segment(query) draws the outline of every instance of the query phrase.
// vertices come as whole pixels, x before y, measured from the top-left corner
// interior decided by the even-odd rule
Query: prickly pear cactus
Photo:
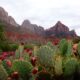
[[[72,48],[72,41],[69,41],[68,43],[68,47],[66,53],[66,57],[71,57],[72,53],[73,55]]]
[[[9,76],[11,74],[12,72],[12,71],[10,67],[8,67],[7,63],[6,65],[6,60],[2,61],[2,64]]]
[[[6,71],[2,65],[0,63],[0,80],[7,80],[8,75]]]
[[[51,42],[49,42],[45,45],[48,46],[52,49],[54,50],[58,49],[58,46],[53,45]]]
[[[54,45],[50,42],[49,41],[46,45],[53,49]]]
[[[24,50],[24,46],[22,45],[20,45],[18,49],[19,51],[20,56],[21,58]]]
[[[19,50],[16,50],[15,53],[15,58],[18,59],[20,58]]]
[[[39,63],[44,66],[51,67],[54,65],[54,58],[53,60],[54,56],[53,58],[54,54],[53,48],[52,50],[49,46],[48,46],[41,46],[39,50],[38,51],[37,55]]]
[[[32,66],[30,62],[25,61],[15,60],[13,63],[12,69],[13,71],[17,71],[20,75],[23,80],[29,80],[27,79],[31,73],[33,67]]]
[[[59,44],[59,48],[61,52],[62,55],[65,55],[66,52],[68,47],[68,43],[66,39],[62,39]]]
[[[23,59],[26,61],[30,61],[30,59],[29,54],[25,52],[23,56]]]
[[[24,55],[22,55],[24,50],[24,46],[20,45],[18,49],[16,50],[15,54],[15,58],[18,59],[23,56]]]
[[[70,57],[72,58],[66,58],[63,62],[63,72],[64,76],[69,76],[73,75],[76,70],[77,64],[77,60],[78,59],[74,58]]]
[[[63,72],[62,61],[62,57],[59,55],[55,57],[55,63],[54,67],[55,75],[59,75],[58,76],[62,74]]]

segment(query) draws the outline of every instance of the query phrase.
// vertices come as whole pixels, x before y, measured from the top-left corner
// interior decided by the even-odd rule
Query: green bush
[[[17,44],[10,44],[10,47],[11,51],[16,51],[18,49],[19,45]]]
[[[3,51],[10,51],[10,45],[8,43],[4,42],[0,43],[0,49]]]
[[[25,46],[24,44],[24,49],[33,49],[33,45],[31,44],[26,44]]]

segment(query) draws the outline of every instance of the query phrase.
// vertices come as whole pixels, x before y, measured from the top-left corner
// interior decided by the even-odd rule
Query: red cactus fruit
[[[18,80],[19,76],[19,73],[16,71],[12,73],[11,77],[14,79]]]
[[[7,80],[12,80],[12,78],[10,77],[8,77]]]
[[[31,50],[28,52],[30,57],[32,55],[32,51]]]
[[[7,52],[3,52],[2,54],[5,58],[6,56],[7,58],[8,54]]]
[[[36,57],[31,57],[31,62],[34,67],[36,64],[36,59],[37,61]]]
[[[38,68],[34,68],[32,71],[33,74],[36,74],[38,72]]]
[[[11,61],[9,60],[7,60],[6,63],[10,68],[12,65]]]

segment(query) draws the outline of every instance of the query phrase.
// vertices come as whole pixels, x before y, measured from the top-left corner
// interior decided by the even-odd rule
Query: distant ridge
[[[46,30],[43,30],[45,29],[41,26],[39,26],[35,24],[33,24],[28,20],[27,19],[23,21],[22,25],[17,24],[17,23],[14,19],[13,17],[9,16],[7,11],[5,11],[1,6],[0,9],[0,22],[4,24],[4,27],[7,37],[14,41],[23,40],[21,41],[36,40],[42,41],[47,39],[50,38],[54,39],[55,38],[65,38],[70,37],[68,38],[73,38],[77,37],[77,35],[75,31],[76,30],[71,30],[70,32],[69,28],[60,21],[58,21],[55,25],[50,28]]]
[[[77,35],[75,31],[73,30],[70,31],[68,27],[59,21],[54,25],[54,26],[50,28],[45,31],[46,35],[46,36],[50,37],[51,36],[61,38],[72,37],[70,38],[77,37]]]

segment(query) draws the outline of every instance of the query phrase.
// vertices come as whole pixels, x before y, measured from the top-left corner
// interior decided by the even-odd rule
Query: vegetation
[[[76,80],[75,78],[80,76],[80,58],[79,60],[80,56],[80,41],[79,44],[78,42],[76,47],[72,47],[75,46],[74,42],[72,40],[68,41],[65,39],[59,40],[61,41],[56,44],[55,44],[51,42],[46,43],[48,44],[41,45],[25,44],[20,44],[20,45],[15,43],[11,44],[8,42],[5,36],[4,30],[2,28],[0,24],[0,31],[1,29],[0,36],[0,73],[1,77],[0,75],[0,80],[11,80],[9,79],[16,80]],[[76,55],[75,53],[77,53],[77,57]],[[80,80],[80,78],[78,79]]]

